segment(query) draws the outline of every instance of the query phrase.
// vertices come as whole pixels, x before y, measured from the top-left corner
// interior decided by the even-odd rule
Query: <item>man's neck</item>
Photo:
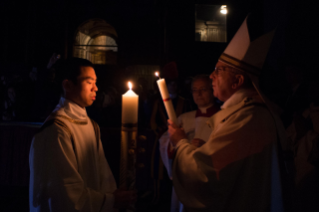
[[[70,97],[71,96],[65,95],[64,98],[69,101],[75,104],[84,109],[86,108],[77,103],[75,99]]]
[[[201,112],[202,113],[206,113],[208,108],[212,107],[213,105],[213,103],[212,103],[207,106],[202,107],[198,107],[198,108]]]
[[[87,113],[85,108],[81,107],[77,104],[75,103],[71,100],[64,98],[66,97],[61,97],[60,101],[55,110],[58,111],[62,108],[63,113],[68,116],[72,119],[81,120],[87,119]]]

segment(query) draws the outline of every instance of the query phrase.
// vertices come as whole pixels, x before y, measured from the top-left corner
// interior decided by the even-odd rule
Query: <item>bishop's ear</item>
[[[242,87],[244,83],[244,76],[240,74],[236,74],[234,80],[233,85],[232,83],[232,88],[236,90]]]

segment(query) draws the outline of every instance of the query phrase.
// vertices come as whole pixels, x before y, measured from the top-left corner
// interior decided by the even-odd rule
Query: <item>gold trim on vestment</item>
[[[55,115],[55,117],[60,117],[66,119],[71,122],[75,124],[84,125],[85,125],[89,122],[85,121],[79,121],[75,120],[63,115]]]
[[[260,75],[261,70],[258,68],[249,64],[239,60],[224,53],[223,52],[219,59],[222,63],[223,62],[236,69],[238,69],[242,71],[247,72],[250,74],[252,74],[258,76]]]

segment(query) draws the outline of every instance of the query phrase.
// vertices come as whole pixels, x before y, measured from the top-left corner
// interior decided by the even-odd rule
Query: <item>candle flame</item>
[[[129,89],[132,90],[132,84],[129,80],[128,85]]]
[[[161,79],[159,75],[159,72],[157,71],[156,70],[155,75],[160,79]]]

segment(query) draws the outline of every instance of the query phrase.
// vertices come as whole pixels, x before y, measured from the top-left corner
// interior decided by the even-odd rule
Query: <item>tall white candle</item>
[[[172,101],[170,98],[169,94],[165,80],[166,79],[160,79],[158,80],[157,81],[158,87],[160,91],[165,107],[167,114],[170,120],[174,122],[176,125],[177,121],[175,111],[173,106]],[[154,74],[159,77],[158,71]]]
[[[132,86],[131,82],[128,82],[129,89],[126,93],[122,95],[122,124],[137,124],[138,120],[138,95],[135,94],[132,90]]]

